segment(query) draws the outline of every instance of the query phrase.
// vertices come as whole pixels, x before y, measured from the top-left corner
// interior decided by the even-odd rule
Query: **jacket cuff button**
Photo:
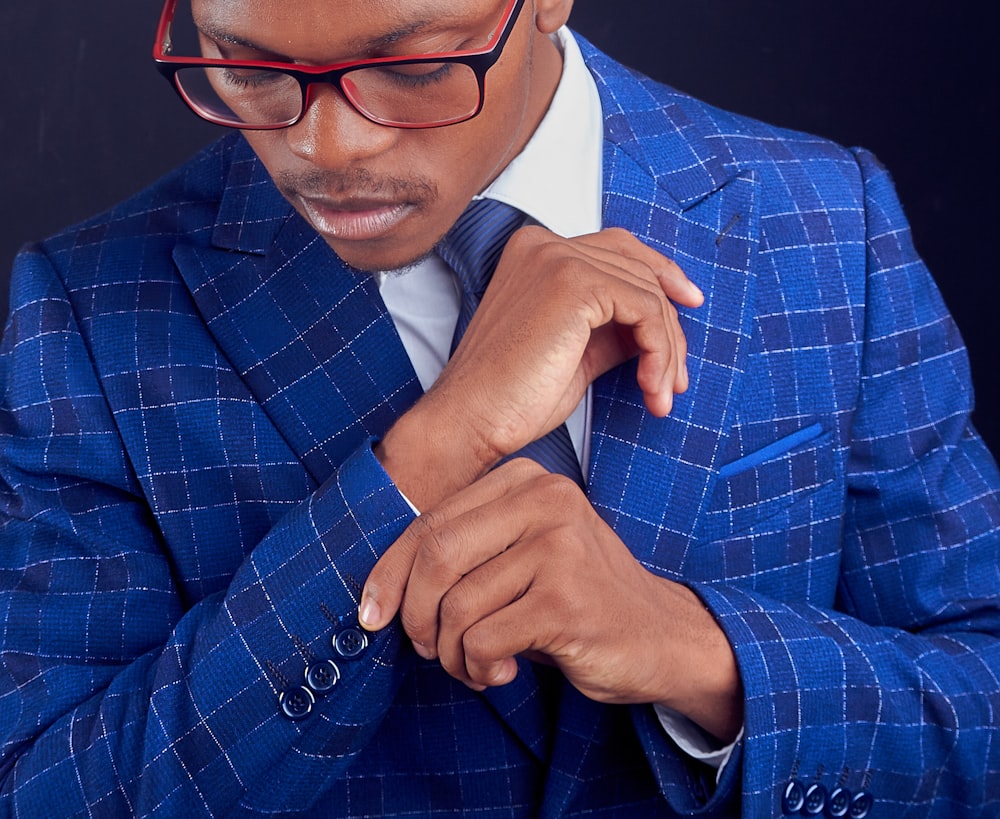
[[[874,805],[874,799],[871,794],[865,791],[861,791],[853,797],[848,814],[851,819],[865,819],[868,815]]]
[[[304,686],[299,686],[287,689],[280,694],[278,698],[279,706],[283,714],[291,720],[301,720],[310,714],[315,703],[315,698],[312,692]]]
[[[782,801],[782,812],[788,816],[796,814],[802,809],[805,803],[805,789],[802,783],[797,780],[792,780],[787,783],[784,791]]]
[[[347,659],[356,658],[364,652],[368,646],[368,635],[359,628],[351,627],[341,631],[334,636],[332,643],[334,649],[340,657]]]
[[[331,690],[338,682],[340,678],[340,673],[336,664],[330,660],[324,660],[308,667],[305,674],[306,684],[315,694],[324,694]]]
[[[838,786],[835,790],[830,793],[826,809],[826,815],[832,819],[841,819],[847,816],[850,808],[852,793],[848,790]]]
[[[807,816],[817,816],[821,814],[826,806],[827,796],[827,791],[823,785],[816,783],[807,788],[805,796],[805,803],[802,809],[802,813]]]

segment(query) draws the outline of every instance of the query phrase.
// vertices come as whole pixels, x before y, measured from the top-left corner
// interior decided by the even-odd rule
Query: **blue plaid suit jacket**
[[[914,248],[886,172],[869,155],[723,113],[636,75],[584,44],[605,107],[605,224],[625,227],[676,260],[708,296],[703,309],[682,312],[692,385],[665,420],[647,415],[629,364],[597,381],[588,492],[594,505],[649,570],[693,586],[736,649],[745,692],[745,734],[718,786],[662,733],[649,707],[599,706],[526,664],[513,684],[475,695],[414,654],[395,626],[360,641],[353,619],[363,578],[412,517],[369,447],[421,393],[373,281],[346,269],[285,202],[239,134],[226,137],[135,200],[26,252],[17,263],[3,350],[0,723],[3,814],[62,816],[426,815],[543,816],[779,815],[789,781],[872,794],[875,816],[996,816],[1000,803],[998,474],[968,422],[971,394],[962,341]],[[341,676],[329,691],[305,678],[329,659]]]

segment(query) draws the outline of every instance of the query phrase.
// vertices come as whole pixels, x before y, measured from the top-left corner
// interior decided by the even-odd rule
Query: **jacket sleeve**
[[[0,815],[227,815],[237,808],[262,812],[308,808],[332,778],[340,775],[374,732],[405,672],[396,631],[364,635],[353,620],[361,585],[377,558],[413,517],[366,444],[360,447],[317,489],[295,507],[252,549],[225,589],[191,605],[183,595],[101,389],[65,292],[43,254],[22,255],[15,272],[13,310],[2,348],[0,426],[0,607],[3,613],[0,678]]]
[[[739,793],[744,817],[771,817],[803,809],[798,797],[817,785],[827,802],[835,792],[858,803],[857,815],[941,817],[995,815],[1000,800],[1000,745],[996,740],[996,717],[1000,707],[1000,481],[994,460],[968,422],[973,402],[967,359],[959,334],[911,240],[909,230],[887,173],[868,153],[856,153],[865,184],[867,255],[865,325],[860,391],[852,425],[836,603],[830,610],[720,583],[691,584],[722,626],[735,650],[745,691],[745,736],[712,798],[684,797],[673,806],[686,815],[710,815]],[[638,725],[652,765],[662,783],[684,775],[682,760],[659,741],[648,717]]]

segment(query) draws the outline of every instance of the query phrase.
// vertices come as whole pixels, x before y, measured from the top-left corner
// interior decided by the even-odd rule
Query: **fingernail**
[[[361,625],[366,628],[371,629],[375,628],[380,621],[381,617],[381,609],[377,602],[370,598],[365,598],[362,603],[359,613],[359,620]]]
[[[433,658],[433,653],[424,645],[414,641],[413,646],[416,653],[422,658],[426,660],[429,660]]]

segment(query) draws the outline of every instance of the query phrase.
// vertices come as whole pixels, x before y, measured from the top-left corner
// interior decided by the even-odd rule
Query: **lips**
[[[339,201],[315,198],[298,197],[304,212],[316,230],[328,238],[344,241],[369,241],[384,238],[399,226],[416,208],[412,203],[365,199],[355,199]]]

